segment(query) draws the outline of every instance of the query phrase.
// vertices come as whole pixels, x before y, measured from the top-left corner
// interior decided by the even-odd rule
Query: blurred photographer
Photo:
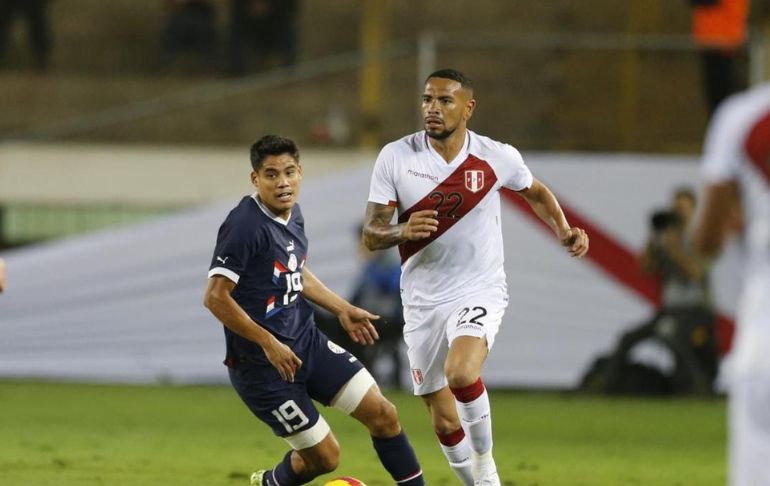
[[[650,237],[640,258],[642,272],[655,275],[660,279],[661,289],[660,298],[661,306],[650,320],[623,334],[616,349],[607,362],[606,385],[608,391],[621,392],[633,392],[632,386],[627,381],[633,348],[643,342],[652,341],[666,348],[673,359],[673,369],[667,373],[662,373],[661,379],[666,385],[669,393],[710,393],[717,373],[718,364],[714,329],[715,317],[711,307],[708,277],[708,266],[693,253],[687,229],[694,213],[696,201],[694,192],[688,188],[680,188],[674,192],[671,208],[654,212],[650,219]]]
[[[709,306],[710,302],[707,271],[706,265],[694,255],[691,250],[687,229],[694,213],[696,202],[694,192],[688,188],[680,188],[675,191],[671,209],[655,211],[650,219],[651,236],[646,245],[640,262],[643,273],[659,275],[661,283],[661,303],[663,308],[672,309]]]

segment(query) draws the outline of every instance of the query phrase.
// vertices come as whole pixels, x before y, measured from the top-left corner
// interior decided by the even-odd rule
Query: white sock
[[[474,486],[474,477],[472,471],[472,450],[467,436],[464,436],[459,442],[451,446],[447,446],[440,442],[442,450],[448,461],[451,468],[464,486]]]
[[[471,447],[473,451],[473,467],[475,476],[491,474],[497,470],[492,454],[492,425],[489,398],[486,388],[478,397],[468,402],[457,401],[457,406],[463,427],[470,437]]]

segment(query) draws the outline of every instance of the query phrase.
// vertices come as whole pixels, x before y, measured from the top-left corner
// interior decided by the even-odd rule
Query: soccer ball
[[[335,478],[325,483],[324,486],[367,486],[363,482],[357,479],[347,476]]]

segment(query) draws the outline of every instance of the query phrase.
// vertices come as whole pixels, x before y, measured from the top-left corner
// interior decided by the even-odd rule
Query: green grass
[[[244,485],[255,466],[270,467],[281,458],[287,447],[247,411],[230,387],[163,387],[109,386],[0,382],[0,484],[17,486],[52,484],[59,486],[104,485]],[[724,485],[725,481],[725,413],[723,400],[639,400],[552,394],[492,392],[495,439],[495,454],[503,482],[508,486]],[[334,410],[323,411],[342,446],[341,466],[336,473],[358,477],[371,486],[393,484],[379,464],[362,425]],[[430,485],[457,484],[436,444],[422,401],[408,394],[388,393],[399,410]],[[332,475],[317,479],[314,484],[321,484]]]

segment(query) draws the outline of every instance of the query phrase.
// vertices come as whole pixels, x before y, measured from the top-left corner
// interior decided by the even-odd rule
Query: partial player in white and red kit
[[[407,344],[415,394],[421,396],[429,407],[435,431],[450,465],[464,484],[499,485],[500,481],[492,454],[491,418],[488,395],[480,377],[481,368],[493,343],[507,304],[500,212],[499,189],[506,187],[518,192],[553,230],[557,237],[573,256],[581,257],[588,251],[588,237],[582,229],[570,227],[558,203],[546,186],[534,178],[515,148],[469,131],[466,126],[476,106],[471,81],[461,72],[448,69],[431,73],[426,82],[421,104],[426,129],[386,145],[379,154],[372,178],[363,237],[365,245],[372,251],[398,245],[402,263],[401,292],[405,317],[404,337]],[[398,224],[392,224],[392,217],[398,209]]]
[[[749,486],[770,485],[770,359],[767,354],[770,349],[770,83],[728,99],[716,112],[706,137],[703,162],[703,175],[706,184],[703,210],[695,234],[695,246],[706,255],[713,256],[719,253],[734,215],[734,208],[741,207],[744,226],[743,242],[745,246],[744,285],[737,316],[738,326],[729,378],[730,401],[729,406],[730,441],[729,448],[729,481],[731,486]]]

